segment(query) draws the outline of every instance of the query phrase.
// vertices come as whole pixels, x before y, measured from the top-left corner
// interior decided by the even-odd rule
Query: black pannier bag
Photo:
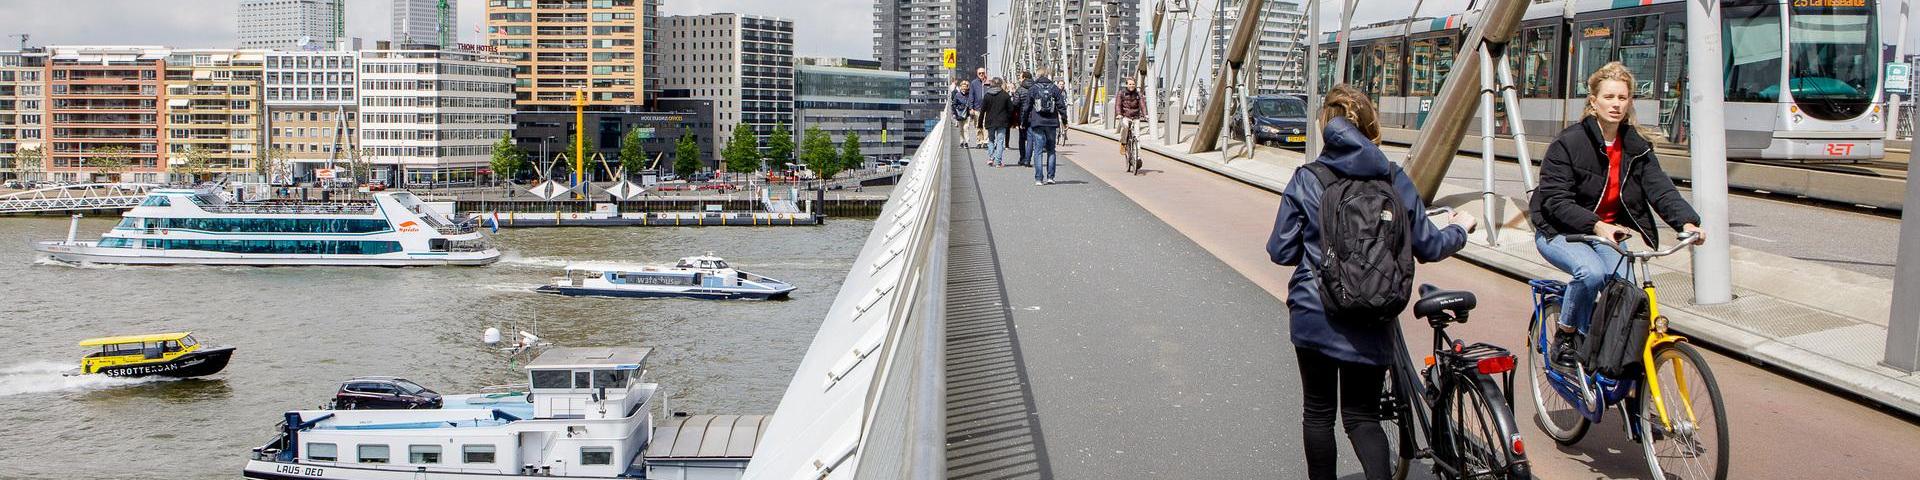
[[[1581,357],[1582,363],[1593,371],[1614,379],[1626,378],[1641,367],[1642,356],[1651,325],[1646,292],[1630,281],[1611,276],[1597,297],[1595,308]]]

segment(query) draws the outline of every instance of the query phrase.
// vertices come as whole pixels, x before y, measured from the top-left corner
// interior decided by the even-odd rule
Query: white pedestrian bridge
[[[0,195],[0,215],[46,213],[130,208],[139,204],[151,189],[163,187],[163,185],[142,183],[87,183],[43,188]]]

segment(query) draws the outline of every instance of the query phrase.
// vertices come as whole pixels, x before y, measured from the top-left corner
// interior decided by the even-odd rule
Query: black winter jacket
[[[982,101],[981,114],[984,127],[990,130],[1003,129],[1009,128],[1017,114],[1017,110],[1010,95],[997,86],[990,86]]]
[[[1604,150],[1604,140],[1596,119],[1590,117],[1562,131],[1549,147],[1543,162],[1540,180],[1530,202],[1530,220],[1537,232],[1547,235],[1569,235],[1590,234],[1600,218],[1596,212],[1609,175],[1609,161]],[[1654,210],[1671,227],[1678,231],[1685,224],[1699,224],[1699,216],[1680,194],[1671,179],[1662,169],[1653,151],[1651,143],[1639,135],[1632,126],[1623,124],[1617,139],[1622,143],[1622,168],[1620,193],[1622,225],[1636,231],[1648,246],[1658,249],[1657,225],[1654,221]]]

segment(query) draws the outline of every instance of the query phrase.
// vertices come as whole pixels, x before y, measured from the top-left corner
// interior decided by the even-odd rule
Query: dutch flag
[[[497,233],[499,230],[499,218],[498,213],[499,212],[495,211],[490,214],[489,220],[491,232],[489,233]]]

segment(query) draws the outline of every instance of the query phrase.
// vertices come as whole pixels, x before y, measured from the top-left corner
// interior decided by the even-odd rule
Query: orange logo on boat
[[[416,222],[409,220],[398,224],[398,231],[403,232],[417,232],[418,230]]]

